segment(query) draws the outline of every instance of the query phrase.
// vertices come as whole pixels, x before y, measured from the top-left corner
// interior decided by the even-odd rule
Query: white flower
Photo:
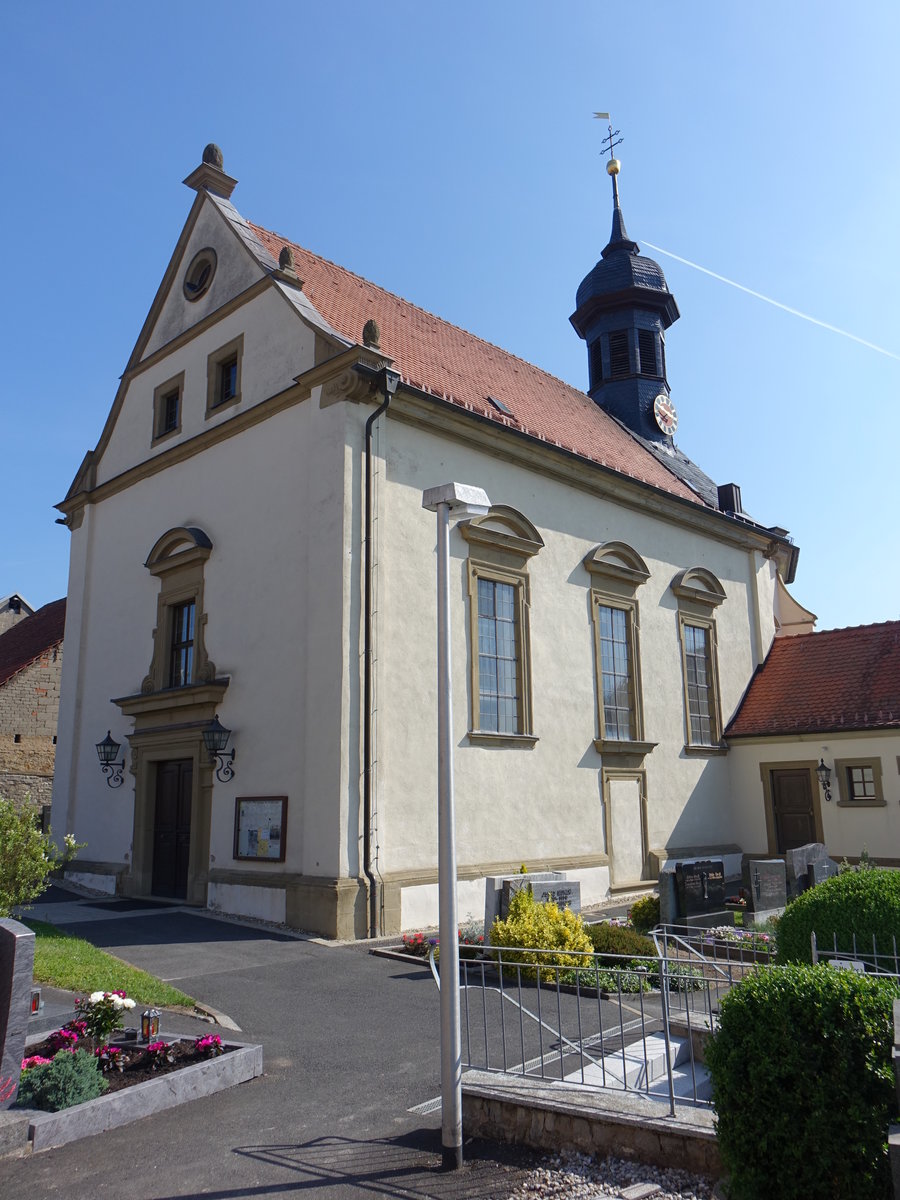
[[[104,999],[105,995],[104,991],[96,991],[90,995],[89,999],[92,1004],[94,1004]]]
[[[127,1009],[133,1009],[135,1006],[135,1000],[128,998],[122,999],[122,1006]]]

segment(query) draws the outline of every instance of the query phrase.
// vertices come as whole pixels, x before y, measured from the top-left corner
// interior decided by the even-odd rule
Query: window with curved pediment
[[[590,603],[594,640],[598,735],[594,746],[604,754],[644,755],[656,744],[644,741],[639,642],[640,623],[637,591],[649,577],[650,572],[640,555],[626,543],[614,541],[599,545],[583,561],[591,577]]]
[[[205,641],[206,614],[203,601],[204,567],[213,545],[203,530],[195,527],[180,527],[169,530],[157,541],[145,563],[151,574],[161,580],[157,605],[157,623],[153,633],[154,649],[150,669],[142,684],[142,694],[148,694],[168,688],[177,688],[212,682],[216,677],[216,671],[206,652]]]
[[[677,599],[685,710],[685,751],[703,754],[721,750],[722,727],[719,688],[715,610],[726,598],[722,583],[704,567],[694,567],[677,574],[670,587]]]
[[[535,742],[533,727],[529,626],[530,594],[528,562],[545,544],[536,528],[517,510],[497,504],[486,516],[463,522],[458,526],[469,546],[468,567],[471,645],[469,740],[475,741]]]

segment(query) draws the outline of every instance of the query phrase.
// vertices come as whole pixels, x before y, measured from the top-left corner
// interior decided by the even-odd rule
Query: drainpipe
[[[399,374],[386,367],[379,373],[380,379],[376,388],[384,393],[384,401],[367,419],[365,427],[365,522],[364,545],[364,654],[363,747],[364,769],[363,780],[364,842],[363,849],[364,871],[369,883],[369,938],[378,936],[379,895],[377,882],[372,866],[372,745],[373,739],[372,680],[372,528],[373,506],[372,457],[372,432],[375,421],[387,411],[400,379]]]

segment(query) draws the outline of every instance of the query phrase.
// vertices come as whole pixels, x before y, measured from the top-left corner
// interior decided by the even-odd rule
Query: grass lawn
[[[51,924],[26,918],[23,922],[35,932],[34,980],[38,982],[88,995],[93,991],[121,989],[136,1002],[160,1007],[194,1007],[194,999],[174,987],[77,937],[71,935]]]

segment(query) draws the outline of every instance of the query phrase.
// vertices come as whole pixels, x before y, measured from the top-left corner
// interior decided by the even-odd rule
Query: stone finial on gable
[[[378,324],[374,319],[370,318],[365,322],[362,333],[363,344],[368,347],[376,348],[380,348],[380,329]]]
[[[224,172],[222,151],[216,144],[210,143],[204,148],[201,165],[182,181],[185,185],[198,192],[205,190],[215,195],[229,199],[238,181]]]
[[[279,253],[277,277],[302,289],[303,281],[296,272],[293,248],[285,243]]]

